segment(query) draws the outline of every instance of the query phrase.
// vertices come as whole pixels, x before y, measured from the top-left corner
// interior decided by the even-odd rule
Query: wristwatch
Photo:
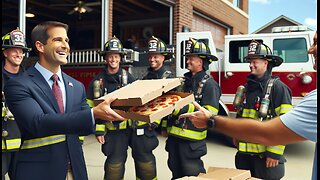
[[[215,128],[215,124],[216,126],[214,116],[216,115],[213,115],[208,119],[207,124],[208,128]]]

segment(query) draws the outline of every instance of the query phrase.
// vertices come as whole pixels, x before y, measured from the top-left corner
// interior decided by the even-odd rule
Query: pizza
[[[138,114],[144,115],[148,115],[161,111],[161,110],[166,108],[171,105],[180,100],[182,98],[178,95],[173,95],[169,94],[171,95],[163,95],[145,104],[140,106],[136,106],[129,108],[129,112],[132,112]]]

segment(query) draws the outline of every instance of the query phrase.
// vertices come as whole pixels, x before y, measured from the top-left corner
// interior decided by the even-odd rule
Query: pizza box
[[[145,115],[137,114],[133,112],[129,112],[125,110],[117,110],[117,113],[126,118],[136,120],[148,122],[153,122],[153,121],[161,119],[166,116],[172,114],[172,113],[175,109],[179,109],[190,103],[194,101],[194,96],[192,93],[176,92],[169,92],[164,94],[167,94],[165,95],[171,94],[178,95],[182,98],[180,100],[176,102],[172,105],[165,108],[160,111],[153,113],[149,115]]]
[[[156,98],[180,85],[181,85],[182,78],[170,78],[166,79],[162,79],[142,80],[138,80],[106,95],[94,100],[94,104],[96,105],[103,101],[105,98],[110,97],[117,96],[118,100],[117,98],[111,105],[112,106],[139,106],[144,104]]]
[[[201,173],[196,177],[185,177],[177,179],[179,180],[205,180],[209,179],[214,180],[258,180],[258,178],[251,177],[251,174],[249,170],[244,170],[231,168],[213,167],[209,167],[209,168],[206,174],[202,173]]]
[[[128,85],[98,99],[94,100],[95,105],[96,105],[103,101],[105,97],[112,96],[117,96],[118,99],[114,101],[111,105],[113,109],[117,109],[116,112],[125,118],[137,120],[141,121],[150,122],[161,119],[166,116],[172,113],[175,109],[179,109],[188,104],[194,101],[194,96],[192,93],[176,92],[167,92],[182,84],[180,78],[172,78],[170,79],[141,80],[136,81]],[[173,104],[155,113],[148,115],[143,115],[132,112],[128,112],[128,109],[133,106],[140,106],[164,94],[171,94],[178,95],[182,98]]]

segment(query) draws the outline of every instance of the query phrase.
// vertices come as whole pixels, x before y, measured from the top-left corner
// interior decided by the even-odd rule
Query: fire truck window
[[[248,46],[251,42],[253,40],[243,40],[239,41],[230,41],[229,44],[229,63],[247,63],[244,61],[244,57],[247,56],[248,52]],[[260,40],[257,40],[256,38],[256,41],[260,42],[260,43],[264,41]]]
[[[306,62],[308,61],[307,46],[306,39],[304,38],[292,38],[290,39],[275,39],[273,42],[273,51],[274,55],[278,55],[278,56],[282,57],[285,63],[295,63]]]

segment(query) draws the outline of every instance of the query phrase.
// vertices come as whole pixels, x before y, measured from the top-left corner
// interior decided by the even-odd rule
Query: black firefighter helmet
[[[205,42],[200,41],[190,37],[189,40],[186,40],[185,49],[185,53],[183,56],[197,55],[199,57],[203,60],[203,68],[204,70],[208,70],[209,69],[209,65],[214,61],[217,61],[218,59],[216,56],[212,55],[208,46]]]
[[[8,33],[2,37],[2,51],[9,48],[20,48],[24,51],[22,52],[28,52],[32,50],[26,46],[25,37],[25,36],[22,31],[18,30],[20,29],[18,28]]]
[[[123,50],[123,46],[119,39],[114,36],[110,39],[110,40],[106,42],[104,46],[104,50],[102,51],[97,52],[102,56],[104,56],[109,53],[119,53],[122,58],[125,53]]]
[[[160,54],[164,56],[166,61],[170,59],[173,58],[173,52],[168,51],[166,44],[160,39],[153,36],[149,39],[148,44],[148,51],[143,53],[154,54]]]
[[[263,43],[260,43],[254,40],[251,40],[253,41],[249,44],[248,51],[248,55],[243,59],[247,62],[249,62],[250,59],[255,58],[264,59],[268,61],[270,65],[268,66],[272,67],[276,67],[281,65],[283,61],[284,60],[280,57],[275,55],[273,55],[271,50],[268,46]]]

